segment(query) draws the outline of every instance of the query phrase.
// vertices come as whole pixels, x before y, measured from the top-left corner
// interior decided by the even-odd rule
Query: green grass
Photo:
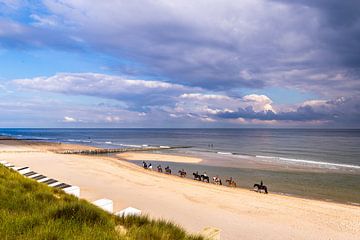
[[[15,172],[0,165],[0,239],[4,240],[11,239],[43,240],[72,239],[124,239],[128,240],[137,239],[141,240],[145,239],[174,240],[199,240],[203,237],[190,235],[178,226],[163,220],[151,220],[146,216],[121,218],[107,213],[88,202],[69,195],[60,190],[48,187],[33,180],[28,179]]]

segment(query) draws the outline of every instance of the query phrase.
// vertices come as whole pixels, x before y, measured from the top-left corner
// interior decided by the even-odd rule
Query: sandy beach
[[[148,161],[169,162],[173,162],[192,163],[198,163],[203,162],[201,158],[185,156],[172,155],[168,154],[151,153],[137,152],[127,152],[125,153],[117,154],[117,156],[125,160],[135,160]]]
[[[253,192],[246,189],[236,189],[193,181],[146,170],[128,162],[104,156],[66,155],[56,153],[53,151],[67,149],[86,148],[82,146],[58,144],[37,143],[8,140],[0,140],[0,159],[8,161],[18,166],[28,166],[35,171],[67,183],[79,186],[81,190],[81,197],[90,201],[102,198],[108,198],[114,200],[114,209],[118,210],[130,206],[138,208],[152,217],[168,219],[184,227],[191,232],[198,232],[209,226],[221,229],[221,239],[237,240],[244,239],[341,239],[353,240],[360,238],[360,207],[335,203],[271,194],[266,195]],[[158,156],[148,153],[128,153],[121,157],[140,160],[139,158],[150,160]],[[165,155],[167,161],[189,161],[195,163],[202,159],[184,158],[179,159]]]

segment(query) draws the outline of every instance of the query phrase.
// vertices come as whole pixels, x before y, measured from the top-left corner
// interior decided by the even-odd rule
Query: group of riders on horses
[[[193,179],[195,180],[209,183],[210,179],[206,172],[202,173],[204,174],[199,174],[198,171],[197,171],[193,173]],[[258,192],[263,192],[267,194],[268,193],[267,186],[263,185],[263,181],[261,180],[260,184],[254,184],[254,190]],[[226,179],[226,183],[231,187],[236,187],[236,183],[231,176],[229,179]],[[214,184],[219,185],[223,185],[221,180],[218,175],[217,175],[212,178]],[[153,170],[151,162],[149,165],[144,161],[143,162],[143,168],[146,169]],[[186,177],[186,170],[182,169],[178,171],[180,177]],[[169,166],[165,167],[165,174],[171,174],[171,170]],[[157,171],[161,173],[163,172],[163,170],[160,164],[157,167]]]

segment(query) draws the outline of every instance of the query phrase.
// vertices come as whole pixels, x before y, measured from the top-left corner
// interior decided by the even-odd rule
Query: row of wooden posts
[[[57,151],[57,153],[64,154],[83,154],[90,155],[101,154],[114,153],[118,153],[132,151],[150,151],[163,150],[181,148],[190,148],[190,146],[161,146],[159,147],[151,147],[131,148],[124,148],[108,149],[110,148],[102,149],[104,148],[97,149],[77,150],[71,150]]]

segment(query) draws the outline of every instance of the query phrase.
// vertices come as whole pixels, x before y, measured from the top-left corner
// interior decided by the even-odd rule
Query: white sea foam
[[[293,162],[307,164],[320,165],[325,166],[329,168],[337,167],[346,168],[360,169],[360,166],[356,165],[349,164],[345,164],[326,162],[316,161],[312,160],[296,159],[290,158],[278,157],[270,156],[256,155],[257,158],[270,159],[281,161]]]
[[[91,143],[91,141],[89,140],[73,139],[67,139],[68,142],[80,142],[87,143]]]
[[[122,146],[129,147],[137,148],[141,148],[143,146],[139,145],[126,144],[122,144]]]
[[[229,152],[217,152],[217,154],[228,155],[233,155],[233,153]]]

